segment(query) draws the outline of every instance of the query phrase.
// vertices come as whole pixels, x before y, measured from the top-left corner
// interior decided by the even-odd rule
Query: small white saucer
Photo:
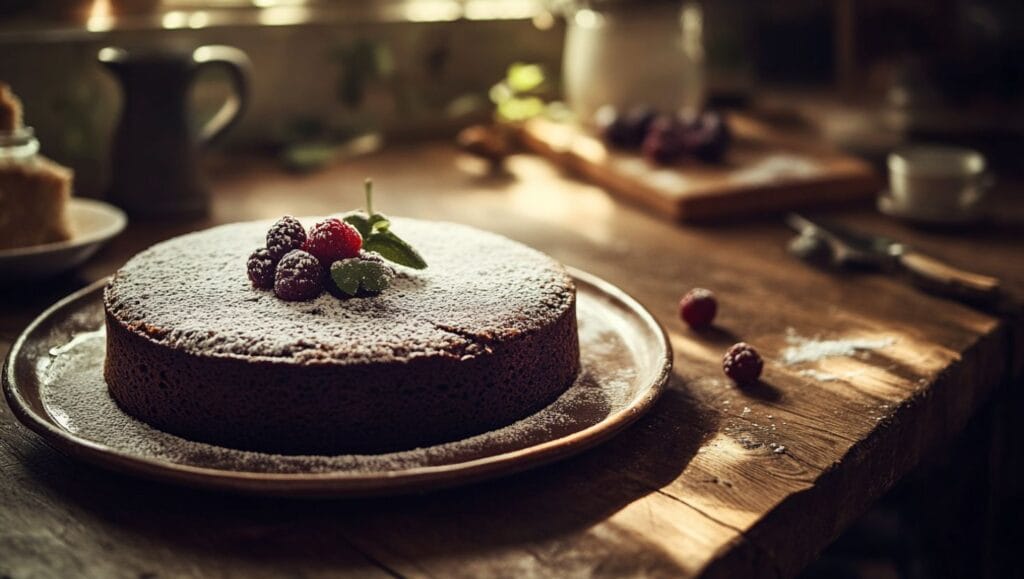
[[[977,222],[988,216],[982,203],[956,210],[925,210],[918,208],[911,209],[896,201],[888,190],[880,193],[877,200],[877,207],[880,212],[888,216],[916,223],[930,225],[964,225]]]
[[[74,237],[66,241],[16,248],[0,249],[0,279],[12,282],[46,278],[71,269],[85,262],[104,244],[123,230],[127,222],[124,211],[101,201],[72,197],[67,209]]]

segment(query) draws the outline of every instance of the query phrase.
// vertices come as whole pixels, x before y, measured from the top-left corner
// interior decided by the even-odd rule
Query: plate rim
[[[377,471],[370,473],[335,471],[312,473],[268,473],[228,470],[182,464],[123,451],[78,436],[54,424],[52,418],[38,415],[23,396],[15,378],[15,360],[24,348],[29,336],[63,308],[104,287],[110,278],[106,277],[74,292],[50,306],[29,324],[13,343],[3,366],[2,377],[4,396],[16,419],[56,449],[95,465],[150,479],[193,487],[263,495],[325,497],[352,497],[392,495],[456,486],[512,474],[553,462],[594,447],[622,431],[650,409],[666,387],[673,368],[673,351],[667,333],[653,315],[634,298],[616,286],[596,276],[571,267],[565,267],[575,282],[591,286],[600,295],[613,298],[640,320],[661,345],[656,354],[659,358],[660,367],[648,386],[633,397],[624,407],[595,424],[561,437],[523,448],[451,464],[422,466],[394,471]]]
[[[42,254],[54,253],[71,249],[82,248],[107,241],[119,234],[124,230],[127,224],[127,215],[120,209],[110,204],[100,200],[72,196],[69,200],[68,210],[84,209],[90,211],[105,213],[111,220],[109,224],[83,236],[57,242],[4,249],[0,249],[0,260],[19,258]]]

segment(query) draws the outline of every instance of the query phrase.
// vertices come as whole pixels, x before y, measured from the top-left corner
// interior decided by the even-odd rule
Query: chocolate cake
[[[580,367],[573,283],[561,265],[541,253],[497,235],[456,224],[394,218],[392,227],[421,252],[430,268],[417,271],[399,266],[390,287],[376,296],[341,299],[326,292],[309,302],[286,302],[248,283],[245,264],[249,253],[262,243],[269,222],[231,224],[175,238],[138,254],[117,272],[105,291],[107,346],[105,376],[111,395],[127,413],[155,427],[186,438],[241,449],[290,454],[376,453],[424,446],[485,432],[518,420],[549,404],[571,385]]]

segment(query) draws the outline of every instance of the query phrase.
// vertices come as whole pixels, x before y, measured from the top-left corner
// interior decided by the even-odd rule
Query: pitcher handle
[[[224,134],[238,123],[249,104],[249,80],[252,68],[251,62],[244,52],[234,47],[223,45],[207,45],[195,49],[192,56],[195,64],[193,76],[204,68],[218,66],[226,70],[232,85],[233,92],[217,112],[204,124],[199,133],[199,142],[204,145],[213,143],[220,139]]]

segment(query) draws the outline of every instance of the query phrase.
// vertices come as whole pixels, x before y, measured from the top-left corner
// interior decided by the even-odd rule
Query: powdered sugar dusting
[[[122,453],[186,465],[235,471],[271,473],[372,473],[393,472],[413,468],[457,463],[516,450],[563,437],[598,423],[630,403],[648,384],[638,377],[636,368],[644,364],[630,345],[641,339],[615,314],[598,304],[594,298],[581,293],[578,303],[582,369],[575,383],[554,403],[534,415],[501,429],[462,440],[430,447],[379,455],[291,456],[242,451],[189,441],[157,430],[125,414],[109,395],[102,374],[105,343],[103,329],[77,334],[66,347],[58,347],[38,364],[44,406],[56,422],[78,436],[101,444]]]
[[[171,239],[140,253],[119,270],[104,295],[110,313],[128,327],[170,347],[210,356],[249,356],[301,361],[321,359],[342,363],[441,355],[467,356],[478,344],[500,340],[545,325],[572,307],[572,283],[562,266],[542,253],[497,235],[458,224],[394,218],[392,228],[420,251],[430,266],[420,272],[401,267],[390,288],[378,296],[341,300],[327,293],[307,302],[285,302],[269,292],[252,288],[246,273],[247,256],[263,243],[270,221],[226,225]],[[307,225],[320,218],[302,218]]]
[[[894,344],[896,339],[889,337],[873,339],[861,338],[848,338],[827,340],[806,338],[798,335],[791,328],[787,333],[786,342],[791,345],[782,352],[782,362],[786,365],[792,365],[809,362],[814,362],[833,357],[847,357],[852,356],[859,352],[883,349]]]

